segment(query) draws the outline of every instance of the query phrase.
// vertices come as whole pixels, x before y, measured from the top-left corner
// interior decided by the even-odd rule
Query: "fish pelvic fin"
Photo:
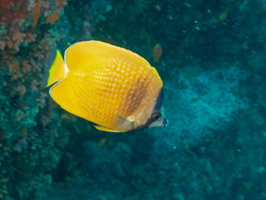
[[[49,74],[46,87],[47,87],[55,83],[56,82],[65,78],[67,71],[67,66],[66,66],[63,58],[59,50],[56,50],[56,55],[54,60],[50,68],[49,73]]]
[[[113,129],[98,125],[94,125],[95,128],[101,131],[110,132],[127,132],[128,130],[128,125],[130,130],[134,129],[134,119],[131,119],[131,117],[127,118],[123,117],[119,115],[116,115],[117,119],[118,121],[119,119],[120,125],[117,129]]]
[[[106,132],[120,132],[122,131],[112,129],[102,126],[98,125],[94,125],[94,127],[98,130]]]

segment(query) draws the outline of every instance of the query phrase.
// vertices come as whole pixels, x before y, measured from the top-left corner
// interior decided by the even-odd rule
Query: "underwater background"
[[[266,48],[266,0],[162,0],[126,0],[122,1],[114,0],[0,0],[0,200],[123,200],[200,200],[262,200],[266,199]],[[164,128],[151,128],[125,133],[107,133],[96,130],[91,123],[68,113],[59,107],[49,96],[49,88],[45,88],[45,73],[53,61],[53,53],[56,48],[62,52],[73,43],[92,39],[107,42],[133,51],[147,59],[159,72],[164,82],[164,106],[169,125]],[[162,56],[158,50],[158,44],[162,51]]]

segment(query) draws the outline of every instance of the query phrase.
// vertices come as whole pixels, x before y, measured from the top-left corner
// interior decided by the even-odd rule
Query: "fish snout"
[[[163,127],[167,127],[169,122],[165,117],[163,120]]]

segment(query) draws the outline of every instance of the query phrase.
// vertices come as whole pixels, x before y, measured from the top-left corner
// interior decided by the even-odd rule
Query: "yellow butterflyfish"
[[[103,131],[112,132],[125,132],[142,128],[156,126],[166,126],[167,122],[165,118],[162,105],[163,99],[163,83],[157,71],[143,58],[137,54],[123,48],[106,43],[92,40],[92,41],[77,42],[69,47],[65,52],[64,59],[58,51],[49,72],[48,82],[47,86],[54,84],[50,89],[50,95],[62,108],[71,113],[94,123],[96,128]]]

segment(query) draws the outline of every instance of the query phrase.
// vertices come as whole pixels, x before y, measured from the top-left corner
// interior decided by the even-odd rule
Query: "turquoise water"
[[[160,1],[152,0],[146,1],[134,0],[130,1],[102,0],[98,1],[30,0],[21,1],[17,0],[10,1],[0,0],[0,166],[0,199],[9,200],[73,200],[123,200],[192,200],[197,199],[216,200],[266,200],[266,156],[265,152],[266,138],[266,102],[265,62],[266,26],[266,2],[262,0],[243,0],[237,1],[225,0],[211,1],[195,0],[191,1],[171,0]],[[126,133],[107,133],[96,130],[91,123],[68,113],[59,107],[49,95],[49,88],[45,87],[47,72],[53,60],[55,49],[59,49],[63,53],[72,43],[92,39],[107,42],[133,51],[147,59],[158,71],[164,82],[164,102],[165,114],[169,122],[167,127],[150,128]],[[157,43],[162,47],[162,56],[157,58],[153,51]]]

